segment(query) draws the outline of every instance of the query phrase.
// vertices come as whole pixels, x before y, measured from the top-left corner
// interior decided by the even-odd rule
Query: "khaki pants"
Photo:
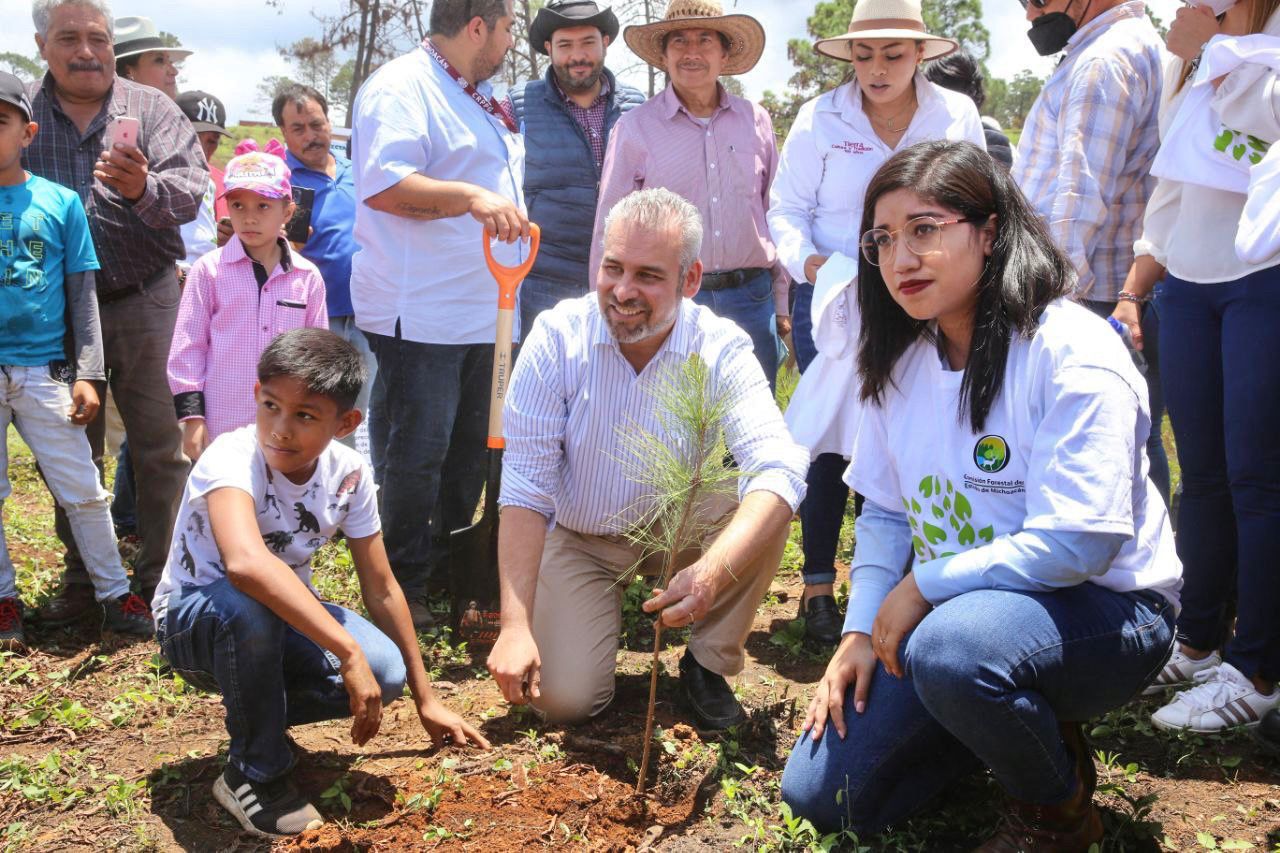
[[[640,551],[620,537],[581,534],[557,525],[547,536],[536,589],[532,629],[541,660],[540,698],[533,705],[552,722],[578,722],[601,712],[614,695],[618,639],[621,628],[621,598],[625,585],[620,579],[635,565]],[[707,616],[694,624],[688,648],[703,667],[725,676],[737,675],[744,667],[744,646],[757,610],[778,569],[787,538],[786,528],[748,564],[733,569],[740,580],[725,587]],[[728,520],[727,514],[704,541],[702,551],[710,545]],[[676,562],[680,569],[693,563],[701,552],[693,550]],[[662,565],[655,559],[640,567],[644,574],[658,574]]]

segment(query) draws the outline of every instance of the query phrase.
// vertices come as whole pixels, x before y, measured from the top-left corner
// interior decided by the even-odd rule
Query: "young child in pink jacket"
[[[224,194],[235,234],[223,247],[211,251],[192,265],[186,281],[168,360],[168,380],[184,435],[183,450],[193,462],[217,435],[255,422],[256,363],[267,346],[278,334],[301,327],[328,328],[324,282],[315,265],[291,250],[281,231],[294,212],[289,169],[283,159],[284,147],[273,139],[262,152],[251,139],[237,146],[237,156],[227,165]]]

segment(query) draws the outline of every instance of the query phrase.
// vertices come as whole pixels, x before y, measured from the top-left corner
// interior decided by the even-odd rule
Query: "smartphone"
[[[109,151],[113,149],[115,144],[119,143],[128,146],[137,147],[139,134],[139,119],[127,116],[119,116],[109,121],[104,134],[104,149]]]
[[[312,210],[314,204],[315,190],[311,188],[292,186],[292,198],[296,205],[296,210],[286,227],[286,237],[291,243],[302,244],[307,242],[310,233]]]

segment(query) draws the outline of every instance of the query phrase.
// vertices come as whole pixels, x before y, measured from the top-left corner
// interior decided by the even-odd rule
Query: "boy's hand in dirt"
[[[100,401],[97,393],[91,382],[84,380],[77,380],[74,384],[72,390],[72,403],[68,414],[71,422],[77,425],[86,425],[94,419],[100,407]]]
[[[350,709],[353,717],[351,735],[353,743],[361,747],[376,735],[380,727],[382,711],[382,691],[371,670],[363,653],[356,653],[343,662],[339,673],[349,696]]]
[[[646,613],[661,611],[660,619],[667,627],[682,627],[704,618],[714,604],[720,588],[717,578],[722,572],[706,564],[704,559],[673,575],[666,589],[653,589],[653,596],[641,606]]]
[[[540,658],[537,646],[528,628],[503,628],[487,660],[487,666],[506,700],[513,704],[523,704],[540,697]]]
[[[477,729],[432,696],[418,705],[417,711],[421,722],[435,746],[441,747],[449,743],[456,745],[464,745],[471,743],[482,749],[490,749],[490,743]]]

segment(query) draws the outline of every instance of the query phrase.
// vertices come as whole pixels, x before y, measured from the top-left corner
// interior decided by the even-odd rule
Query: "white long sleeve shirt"
[[[969,141],[985,149],[985,136],[977,108],[967,96],[939,87],[918,74],[914,80],[919,106],[899,144],[892,148],[877,136],[862,106],[862,92],[855,80],[807,102],[800,110],[781,151],[780,164],[772,186],[767,221],[781,262],[796,281],[805,282],[804,262],[812,253],[827,256],[839,252],[854,258],[858,256],[863,202],[867,185],[880,166],[897,152],[922,141],[943,139]]]

